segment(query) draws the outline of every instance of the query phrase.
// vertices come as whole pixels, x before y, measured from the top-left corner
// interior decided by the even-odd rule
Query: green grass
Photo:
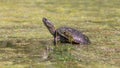
[[[120,0],[67,0],[59,0],[61,1],[55,0],[0,0],[0,68],[119,68],[120,66],[120,4]],[[61,44],[59,43],[57,47],[53,47],[53,38],[52,36],[44,25],[41,20],[44,16],[53,22],[56,28],[63,26],[73,27],[74,28],[81,31],[89,37],[92,43],[88,47],[80,45],[65,44]]]

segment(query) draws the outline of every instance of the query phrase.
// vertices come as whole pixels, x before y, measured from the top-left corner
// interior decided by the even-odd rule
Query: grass
[[[15,0],[0,0],[0,68],[119,68],[120,66],[120,22],[120,9],[119,0],[88,0],[59,0],[61,1],[53,0],[19,0],[21,1]],[[92,43],[92,44],[87,47],[86,46],[82,46],[69,44],[61,44],[59,43],[57,47],[53,47],[53,38],[52,36],[44,25],[41,20],[44,16],[45,17],[52,21],[55,25],[56,28],[63,26],[69,26],[81,31],[89,37]]]

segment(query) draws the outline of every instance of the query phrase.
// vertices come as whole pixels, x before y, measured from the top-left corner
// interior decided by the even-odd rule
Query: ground
[[[55,0],[0,0],[0,68],[119,68],[120,66],[120,4],[120,0],[59,0],[61,1]],[[53,44],[53,38],[52,36],[42,22],[42,21],[43,16],[47,18],[53,22],[56,28],[58,28],[62,26],[66,26],[74,28],[82,32],[87,35],[90,39],[92,43],[93,44],[91,44],[87,46],[82,45],[64,44],[58,43],[56,47]]]

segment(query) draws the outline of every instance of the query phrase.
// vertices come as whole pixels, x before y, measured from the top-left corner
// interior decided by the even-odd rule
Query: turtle
[[[60,41],[62,43],[67,43],[78,44],[87,45],[91,43],[91,42],[87,36],[81,32],[73,28],[69,27],[64,27],[66,26],[62,27],[56,29],[54,25],[51,21],[44,17],[43,16],[42,21],[52,35],[53,35],[54,39],[54,45],[57,45],[57,42]]]

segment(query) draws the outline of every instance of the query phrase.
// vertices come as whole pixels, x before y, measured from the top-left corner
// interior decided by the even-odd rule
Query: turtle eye
[[[43,18],[43,21],[47,21],[47,18]]]

